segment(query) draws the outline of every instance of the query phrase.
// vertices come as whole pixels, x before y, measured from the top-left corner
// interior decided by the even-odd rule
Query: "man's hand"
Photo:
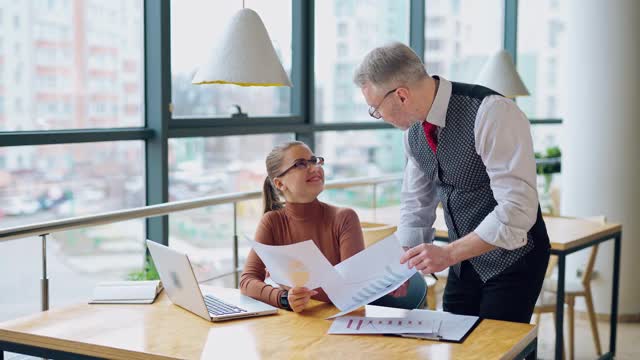
[[[400,259],[401,264],[407,263],[409,268],[415,267],[419,271],[425,275],[441,271],[456,263],[448,246],[442,247],[436,245],[424,243],[408,250]]]
[[[304,287],[294,287],[289,290],[288,295],[288,299],[289,305],[293,311],[297,313],[303,311],[308,303],[310,298],[318,293],[318,292],[314,290],[310,290]]]

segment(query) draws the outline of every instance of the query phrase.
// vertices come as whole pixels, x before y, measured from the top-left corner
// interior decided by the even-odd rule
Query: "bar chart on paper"
[[[380,318],[364,317],[344,316],[334,320],[329,330],[328,334],[391,334],[414,333],[433,333],[433,321],[424,319],[398,318]]]
[[[361,288],[350,298],[354,303],[348,307],[355,305],[369,302],[380,296],[388,291],[390,287],[401,284],[406,279],[406,275],[395,273],[390,266],[386,266],[384,272],[375,277],[353,283],[354,282],[349,283],[350,286],[357,286]]]

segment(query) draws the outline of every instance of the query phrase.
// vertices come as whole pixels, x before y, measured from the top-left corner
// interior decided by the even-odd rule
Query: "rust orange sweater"
[[[357,214],[350,208],[339,208],[316,200],[310,203],[304,204],[287,203],[284,209],[269,212],[264,214],[256,230],[255,241],[269,245],[286,245],[304,241],[311,239],[333,266],[364,249],[364,244],[362,232]],[[240,288],[242,293],[251,297],[270,304],[279,307],[279,298],[284,290],[270,286],[264,282],[266,273],[265,265],[252,249],[248,256],[240,281]],[[326,302],[331,302],[322,289],[318,289],[319,293],[312,298]]]

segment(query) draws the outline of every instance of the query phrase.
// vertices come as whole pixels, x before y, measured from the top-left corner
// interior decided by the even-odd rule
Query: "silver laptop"
[[[163,285],[171,301],[175,304],[209,321],[220,321],[248,317],[275,314],[279,309],[236,292],[212,295],[203,293],[197,281],[187,255],[155,242],[148,240],[146,242],[159,274]]]

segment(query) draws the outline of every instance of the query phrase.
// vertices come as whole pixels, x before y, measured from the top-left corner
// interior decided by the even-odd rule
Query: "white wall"
[[[619,314],[640,314],[640,258],[640,150],[640,0],[571,0],[568,25],[568,110],[564,125],[562,193],[562,213],[567,215],[586,216],[604,214],[611,222],[621,222],[623,226]],[[610,313],[610,302],[613,250],[613,242],[609,241],[601,249],[596,262],[596,270],[599,276],[593,281],[595,306],[598,313]],[[585,261],[585,251],[579,256],[569,256],[567,275],[575,274],[576,266]]]

